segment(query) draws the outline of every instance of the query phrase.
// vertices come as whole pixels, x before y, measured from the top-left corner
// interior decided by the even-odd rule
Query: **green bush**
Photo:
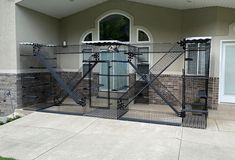
[[[18,115],[13,118],[7,118],[7,120],[6,123],[8,123],[18,119],[22,117]],[[4,123],[0,121],[0,126],[5,124]],[[0,158],[2,158],[0,157]],[[1,160],[1,159],[0,160]]]

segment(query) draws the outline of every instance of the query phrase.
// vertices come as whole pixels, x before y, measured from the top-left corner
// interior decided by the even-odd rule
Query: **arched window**
[[[150,65],[150,60],[149,62],[150,57],[149,53],[150,49],[150,43],[149,45],[150,39],[147,33],[148,32],[146,32],[142,29],[137,29],[137,42],[139,43],[138,46],[138,51],[140,54],[139,56],[138,54],[137,63],[137,67],[140,72],[140,73],[144,74],[148,74],[149,69]],[[138,74],[136,76],[137,80],[141,78],[140,77]]]
[[[92,37],[93,39],[92,35],[93,36],[91,32],[87,34],[86,34],[83,39],[83,41],[92,41]]]
[[[100,40],[116,40],[125,42],[129,42],[130,40],[130,20],[126,17],[122,15],[118,14],[114,14],[107,16],[99,21],[99,30]]]
[[[87,73],[88,72],[90,67],[91,67],[91,63],[90,65],[87,61],[90,57],[92,54],[92,48],[87,48],[82,50],[83,54],[83,62],[84,60],[83,65],[83,75]],[[88,32],[87,35],[86,33],[82,40],[85,41],[92,41],[93,37],[91,36],[93,36],[92,32]],[[88,75],[84,78],[88,79],[90,75]]]
[[[149,42],[150,40],[149,36],[148,35],[144,30],[138,29],[138,33],[137,31],[138,37],[138,42]]]

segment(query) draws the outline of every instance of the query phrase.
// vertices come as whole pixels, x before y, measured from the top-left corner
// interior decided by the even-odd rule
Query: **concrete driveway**
[[[75,116],[44,113],[36,112],[18,120],[0,127],[0,156],[13,157],[20,160],[231,160],[235,159],[235,112],[227,111],[212,111],[209,121],[209,126],[207,130],[203,130],[186,128],[151,124],[112,120]],[[231,119],[226,119],[228,114],[233,115]]]

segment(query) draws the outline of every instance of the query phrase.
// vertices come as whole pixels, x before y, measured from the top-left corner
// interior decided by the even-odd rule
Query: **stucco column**
[[[0,116],[4,116],[10,114],[17,105],[17,64],[16,43],[16,28],[15,23],[16,25],[15,12],[15,3],[19,1],[20,0],[1,0],[0,3]]]

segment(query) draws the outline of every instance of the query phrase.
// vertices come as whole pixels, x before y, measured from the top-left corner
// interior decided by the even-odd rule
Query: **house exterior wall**
[[[181,11],[178,10],[159,7],[130,2],[124,1],[109,1],[86,10],[62,19],[61,21],[60,34],[60,41],[66,40],[70,44],[77,44],[81,43],[81,39],[87,31],[93,31],[93,40],[98,40],[98,26],[97,24],[99,19],[111,12],[116,12],[123,13],[131,17],[132,24],[131,29],[131,43],[135,43],[138,41],[136,39],[137,27],[141,26],[147,29],[152,35],[153,43],[167,43],[171,42],[174,43],[180,40],[181,37],[182,21]],[[70,69],[70,70],[79,67],[68,62],[74,62],[74,59],[79,59],[79,56],[71,56],[65,55],[60,58],[61,68]],[[168,70],[168,72],[181,73],[182,63],[182,59],[180,59]]]
[[[196,9],[192,9],[183,11],[183,24],[182,33],[183,37],[200,37],[207,36],[212,37],[211,46],[211,61],[210,70],[209,91],[209,104],[211,107],[217,109],[219,101],[219,97],[220,91],[219,93],[220,83],[220,68],[221,62],[220,58],[221,54],[221,40],[235,40],[235,32],[234,28],[235,24],[234,25],[235,19],[235,9],[226,8],[220,7],[210,7],[208,8]]]
[[[182,11],[183,15],[182,30],[182,38],[185,37],[212,37],[211,59],[211,63],[210,76],[213,77],[219,77],[220,52],[220,40],[225,39],[232,39],[233,35],[232,36],[229,30],[230,26],[234,21],[235,23],[235,9],[224,8],[220,7],[210,7],[208,8],[194,9],[184,10]]]
[[[16,45],[16,36],[15,25],[16,27],[15,18],[15,2],[17,1],[11,0],[1,0],[0,5],[0,20],[1,18],[0,25],[0,116],[4,116],[12,112],[12,108],[18,107],[17,106],[17,77],[16,72],[17,74],[17,66]],[[6,96],[6,95],[9,91],[10,95],[11,96]]]
[[[60,33],[60,42],[67,40],[69,44],[77,44],[81,42],[81,39],[87,31],[93,31],[94,39],[92,40],[98,40],[97,34],[98,30],[96,20],[109,11],[121,10],[133,16],[134,25],[133,30],[140,26],[147,28],[152,35],[154,43],[171,42],[175,42],[187,37],[212,37],[211,62],[210,77],[219,77],[219,70],[220,48],[219,50],[220,43],[217,39],[223,37],[226,39],[232,39],[229,35],[229,25],[235,21],[235,9],[231,9],[219,7],[212,7],[197,9],[190,9],[181,11],[177,10],[146,5],[130,2],[124,2],[110,1],[73,15],[62,19],[61,22]],[[60,63],[62,68],[73,69],[79,67],[79,65],[73,65],[69,62],[80,58],[77,56],[61,56],[61,59]],[[174,74],[178,75],[182,73],[181,71],[183,62],[183,58],[179,58],[164,74]],[[135,37],[136,32],[132,31],[133,37]],[[136,37],[131,42],[135,44]]]
[[[27,71],[32,64],[37,64],[32,57],[29,61],[29,57],[20,57],[20,48],[19,43],[22,42],[31,42],[45,44],[58,44],[59,42],[59,20],[57,19],[26,8],[21,6],[16,5],[16,37],[17,51],[18,67],[18,71],[19,73],[23,72],[27,72]]]
[[[39,97],[35,102],[39,103],[45,100],[46,95],[47,88],[41,86],[28,89],[22,88],[24,87],[32,85],[32,84],[36,86],[39,81],[38,79],[31,80],[30,83],[26,84],[22,81],[22,77],[27,76],[33,76],[35,75],[29,72],[33,72],[28,70],[31,65],[37,63],[31,59],[22,59],[19,54],[19,42],[33,42],[49,44],[57,44],[59,40],[59,20],[25,8],[18,6],[15,3],[18,1],[10,0],[2,0],[0,3],[0,54],[0,103],[1,101],[0,108],[1,116],[7,115],[13,111],[12,107],[14,108],[19,107],[25,104],[30,104],[31,100],[25,98],[24,96],[31,95],[35,95]],[[37,76],[40,75],[39,77],[43,79],[48,79],[48,73],[37,73]],[[10,91],[10,97],[5,96],[8,91]]]
[[[0,84],[1,88],[7,88],[5,83],[9,77],[12,79],[10,85],[14,86],[12,91],[15,96],[15,106],[20,106],[23,104],[17,104],[24,94],[21,88],[22,82],[22,72],[25,76],[26,69],[32,64],[35,64],[35,61],[29,60],[24,60],[19,55],[19,42],[25,41],[42,43],[47,44],[60,44],[65,40],[70,44],[77,44],[81,43],[81,39],[87,31],[93,31],[93,40],[98,40],[98,28],[97,21],[103,16],[113,11],[129,15],[132,21],[132,31],[131,29],[132,38],[131,43],[136,43],[136,29],[141,26],[147,29],[151,33],[152,43],[176,42],[186,37],[197,37],[208,36],[212,37],[210,81],[209,87],[211,98],[210,103],[212,106],[218,103],[219,82],[220,46],[221,40],[230,39],[234,40],[235,34],[233,30],[234,25],[230,25],[235,21],[235,9],[231,9],[218,7],[212,7],[199,9],[179,10],[165,8],[125,1],[109,1],[59,20],[20,6],[15,6],[15,0],[2,0],[0,7],[0,19],[4,21],[0,21],[0,70],[2,74],[0,76],[5,82]],[[175,80],[179,78],[183,64],[183,58],[179,58],[164,74],[166,75],[163,79],[168,83],[170,88],[180,97],[182,91],[180,90],[181,86],[180,81],[175,87]],[[59,65],[65,74],[75,70],[81,66],[81,57],[76,55],[62,55],[57,57]],[[150,89],[151,103],[162,103],[152,94]],[[27,72],[42,72],[36,70],[32,71]],[[41,73],[43,78],[44,73]]]
[[[116,11],[120,10],[130,14],[133,17],[135,26],[143,26],[147,28],[152,34],[155,42],[174,42],[180,39],[181,31],[181,12],[177,10],[158,7],[136,3],[124,1],[109,1],[86,10],[65,18],[61,19],[61,35],[60,40],[67,40],[69,44],[74,44],[80,43],[80,37],[88,30],[93,29],[97,30],[96,21],[103,15],[109,11]],[[133,30],[132,33],[134,34],[137,32]],[[96,34],[94,39],[98,39]]]
[[[161,43],[162,42],[175,42],[187,37],[212,37],[211,48],[211,63],[210,70],[209,91],[209,105],[213,108],[217,108],[219,89],[220,59],[220,41],[223,39],[234,39],[229,30],[229,26],[235,21],[235,10],[221,7],[212,7],[196,9],[191,9],[179,11],[177,10],[151,6],[128,2],[119,2],[111,1],[94,7],[65,18],[61,20],[61,26],[60,30],[61,32],[60,41],[67,40],[69,44],[79,43],[81,38],[87,30],[93,31],[94,39],[92,40],[97,40],[97,19],[106,13],[111,10],[121,10],[131,15],[133,19],[134,26],[142,26],[148,29],[153,38],[153,42]],[[165,73],[167,76],[166,81],[174,81],[175,77],[181,74],[181,70],[183,67],[183,59],[179,58]],[[173,90],[180,95],[181,91]],[[132,35],[137,33],[135,32],[132,31]],[[70,67],[66,64],[64,64],[65,67]],[[178,85],[174,88],[181,88]],[[136,41],[132,39],[132,44]],[[168,79],[169,75],[173,76]],[[154,101],[155,97],[151,100]],[[80,22],[79,25],[76,23]]]
[[[16,5],[15,11],[16,13],[16,40],[17,52],[18,84],[18,107],[23,107],[31,105],[36,105],[50,101],[52,99],[48,99],[49,95],[53,94],[53,89],[52,85],[55,84],[47,70],[29,69],[32,65],[34,67],[41,65],[36,61],[34,57],[24,56],[20,56],[20,46],[19,43],[22,42],[31,42],[43,44],[59,44],[59,20],[57,19],[40,13],[26,8],[21,6]],[[35,98],[26,97],[30,95],[37,97]],[[27,79],[27,77],[35,77],[35,79]],[[31,54],[29,53],[21,53],[22,54]],[[45,85],[44,83],[50,83]]]
[[[189,37],[209,36],[213,36],[216,34],[217,30],[217,7],[210,7],[208,8],[194,9],[190,9],[182,11],[183,20],[182,23],[182,38]]]

